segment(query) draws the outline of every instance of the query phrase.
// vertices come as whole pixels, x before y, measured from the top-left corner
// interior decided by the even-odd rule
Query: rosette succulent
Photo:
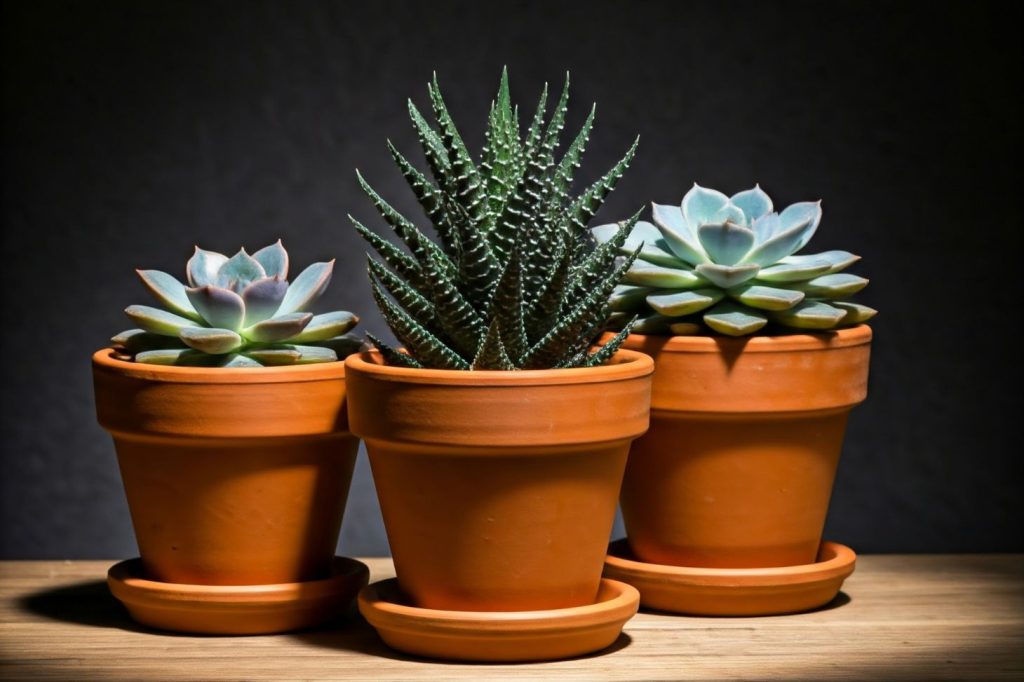
[[[163,307],[132,305],[124,311],[137,326],[112,338],[114,348],[122,358],[150,364],[250,367],[330,362],[357,350],[361,342],[344,334],[359,321],[352,313],[339,311],[315,315],[305,309],[324,292],[330,281],[334,261],[314,263],[288,284],[289,257],[280,240],[250,255],[243,249],[231,257],[198,248],[186,265],[187,286],[168,273],[155,270],[136,270],[141,280]]]
[[[507,75],[503,72],[496,100],[492,103],[483,154],[478,164],[470,155],[445,106],[436,78],[428,87],[437,129],[433,128],[410,100],[408,108],[433,180],[414,167],[393,145],[390,152],[441,240],[437,244],[378,195],[360,175],[359,181],[379,212],[408,249],[408,253],[352,218],[357,230],[379,254],[380,260],[370,259],[369,272],[375,299],[388,325],[405,348],[404,354],[368,334],[389,364],[457,370],[500,370],[587,367],[601,364],[611,357],[628,333],[628,327],[595,354],[588,351],[610,316],[608,298],[632,261],[617,263],[618,251],[640,214],[621,225],[609,244],[595,249],[586,226],[633,158],[636,144],[604,175],[576,196],[569,192],[594,120],[593,108],[577,136],[558,158],[555,154],[567,112],[568,78],[550,118],[546,120],[546,85],[528,129],[521,136],[517,110],[511,106]]]
[[[616,313],[613,326],[639,314],[633,330],[642,333],[700,334],[710,330],[733,337],[753,334],[771,323],[781,328],[824,330],[861,323],[876,315],[875,309],[845,300],[868,284],[868,279],[841,272],[860,258],[848,252],[836,250],[813,254],[793,255],[805,247],[816,231],[822,218],[821,202],[798,202],[777,213],[769,196],[758,186],[731,196],[695,184],[678,206],[652,204],[653,224],[639,220],[619,249],[623,254],[642,249],[609,301]],[[592,229],[598,242],[610,243],[617,238],[620,225],[603,225]]]

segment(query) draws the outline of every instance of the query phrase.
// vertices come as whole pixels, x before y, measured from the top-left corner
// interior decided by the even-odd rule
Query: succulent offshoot
[[[361,344],[357,338],[345,334],[359,322],[353,313],[338,311],[317,315],[304,311],[326,290],[333,272],[333,261],[312,264],[288,284],[289,257],[280,240],[250,255],[243,249],[231,257],[198,248],[186,265],[187,286],[171,275],[157,270],[136,270],[140,278],[162,307],[131,305],[124,311],[137,326],[112,337],[113,348],[123,359],[150,364],[200,366],[253,367],[331,362],[358,350]]]
[[[602,225],[592,229],[597,241],[627,255],[640,248],[638,256],[609,300],[615,312],[611,326],[622,326],[635,320],[632,329],[638,333],[686,335],[715,332],[733,337],[754,334],[770,325],[783,330],[825,330],[858,324],[876,315],[875,309],[845,300],[865,287],[869,280],[842,271],[860,258],[843,250],[796,255],[814,235],[822,218],[821,202],[799,202],[775,213],[771,198],[758,186],[731,196],[695,184],[679,206],[652,204],[652,223],[638,220],[626,240],[621,241],[619,225]]]
[[[471,156],[447,109],[435,77],[428,87],[436,129],[410,100],[408,107],[432,180],[389,143],[390,152],[438,236],[436,243],[383,199],[359,174],[359,182],[383,218],[405,246],[405,250],[351,218],[356,228],[381,258],[368,261],[374,297],[388,325],[408,352],[402,354],[373,336],[369,338],[390,365],[465,370],[590,367],[607,362],[628,333],[628,325],[614,341],[592,355],[589,349],[611,314],[607,299],[633,261],[618,262],[619,251],[640,214],[616,227],[610,245],[595,248],[586,226],[621,177],[633,157],[637,142],[608,172],[578,195],[569,193],[595,118],[593,108],[579,132],[561,155],[556,154],[568,106],[568,78],[551,115],[547,118],[547,86],[526,131],[519,130],[518,109],[511,105],[507,74],[503,71],[496,99],[491,106],[483,151],[479,162]]]

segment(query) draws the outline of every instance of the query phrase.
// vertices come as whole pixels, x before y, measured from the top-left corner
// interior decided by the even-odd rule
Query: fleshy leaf
[[[200,316],[188,299],[185,286],[170,274],[156,270],[146,270],[136,269],[137,274],[152,294],[167,308],[174,313],[198,321]]]
[[[700,263],[709,262],[709,258],[701,244],[692,226],[687,223],[680,208],[674,206],[652,203],[652,218],[667,246],[682,261],[695,265]]]
[[[829,301],[830,305],[846,312],[846,316],[841,320],[840,324],[845,325],[859,324],[871,319],[877,314],[877,310],[865,305],[851,302],[841,301]]]
[[[231,354],[224,357],[223,362],[218,366],[226,368],[252,368],[263,367],[264,365],[255,360],[240,354]]]
[[[656,264],[670,266],[685,266],[685,263],[672,253],[662,235],[654,225],[643,221],[638,221],[630,232],[622,246],[617,250],[624,255],[632,254],[643,243],[643,247],[637,258]],[[608,224],[592,228],[592,232],[598,243],[603,244],[615,237],[620,227],[618,224]]]
[[[830,329],[841,323],[846,315],[846,311],[821,301],[805,301],[790,309],[772,314],[772,319],[781,324],[789,327],[807,329]]]
[[[632,328],[632,332],[638,334],[656,334],[665,332],[672,321],[670,318],[654,313],[637,319]]]
[[[242,249],[221,266],[217,273],[215,285],[239,293],[251,282],[267,276],[261,264]]]
[[[723,301],[702,316],[705,324],[715,331],[730,336],[742,336],[752,334],[765,326],[768,321],[767,317],[756,311],[728,301]]]
[[[261,343],[273,343],[291,339],[301,333],[313,318],[312,313],[288,313],[264,320],[243,330],[242,334],[248,340]]]
[[[245,355],[263,366],[273,366],[292,365],[297,363],[301,357],[301,353],[297,349],[286,347],[271,347],[267,348],[256,348],[247,350]]]
[[[625,282],[650,287],[682,289],[693,288],[706,284],[707,280],[690,270],[662,267],[637,260],[623,278]]]
[[[701,225],[697,230],[698,238],[705,251],[714,263],[731,266],[739,263],[750,250],[755,240],[754,232],[750,229],[729,221],[717,224],[713,223]]]
[[[754,308],[773,311],[789,309],[801,302],[805,296],[804,292],[753,284],[755,285],[745,285],[729,290],[729,296],[747,306]]]
[[[245,315],[245,305],[240,295],[228,289],[210,285],[187,289],[186,293],[190,301],[208,325],[214,327],[236,330],[241,329]]]
[[[352,334],[345,334],[320,341],[312,342],[314,346],[328,348],[334,351],[338,358],[343,358],[360,351],[363,346],[363,341],[359,338]]]
[[[345,333],[354,327],[360,319],[349,311],[335,311],[314,316],[300,333],[289,340],[293,342],[302,343],[324,341]]]
[[[187,348],[161,349],[140,352],[133,358],[136,363],[163,365],[178,365],[189,366],[204,365],[211,366],[216,364],[216,358],[208,354]]]
[[[610,308],[614,311],[629,311],[644,305],[647,295],[657,291],[653,288],[633,285],[617,285],[614,290],[608,301]]]
[[[791,256],[781,259],[781,264],[792,265],[803,265],[813,261],[826,261],[830,266],[828,272],[835,273],[845,269],[854,263],[860,260],[860,256],[855,255],[849,252],[841,250],[832,250],[817,254],[797,255]]]
[[[813,236],[821,222],[822,216],[821,201],[815,202],[800,202],[790,205],[779,214],[780,225],[778,229],[780,233],[809,221],[811,226],[803,232],[802,237],[796,248],[791,253],[798,251],[806,245]]]
[[[252,256],[263,268],[267,277],[279,277],[287,281],[289,266],[289,257],[280,239],[275,243],[264,247],[255,252]]]
[[[793,283],[791,286],[802,291],[813,297],[840,298],[852,295],[864,288],[868,283],[868,279],[847,273],[838,273],[825,275],[803,282]]]
[[[681,206],[683,214],[688,224],[695,229],[701,225],[709,222],[716,213],[730,204],[729,198],[724,194],[716,190],[700,187],[696,182],[683,198]]]
[[[724,298],[725,294],[722,290],[715,288],[703,288],[694,290],[674,291],[668,291],[647,296],[646,301],[655,312],[668,317],[679,317],[698,312],[708,308]]]
[[[753,221],[751,228],[755,234],[757,244],[767,241],[780,232],[782,224],[777,213],[769,213]]]
[[[731,202],[743,211],[746,219],[744,224],[748,225],[752,225],[755,221],[763,216],[772,212],[773,208],[773,204],[768,194],[763,191],[758,184],[753,188],[734,194],[731,198]]]
[[[133,322],[145,331],[166,336],[177,336],[181,330],[195,326],[195,322],[191,320],[157,308],[141,305],[133,305],[126,308],[125,312]]]
[[[674,322],[668,326],[669,331],[674,335],[684,336],[701,334],[702,330],[702,326],[698,323],[692,322]]]
[[[809,220],[788,228],[773,235],[755,247],[743,258],[743,262],[755,263],[762,266],[771,265],[783,258],[790,255],[807,243],[808,238],[807,231],[813,231],[813,222]]]
[[[235,332],[229,329],[225,329],[198,327],[190,327],[180,331],[178,336],[185,344],[198,351],[213,355],[218,355],[232,352],[240,348],[243,344],[243,339]]]
[[[315,263],[306,268],[290,285],[278,310],[278,314],[285,314],[304,310],[324,292],[330,282],[335,260]]]
[[[186,266],[187,281],[191,287],[198,287],[215,284],[219,269],[229,260],[226,256],[217,252],[208,251],[196,246],[195,251]]]
[[[274,316],[284,298],[289,287],[287,281],[276,275],[257,280],[251,283],[242,291],[241,296],[244,303],[245,314],[243,325],[250,326]]]
[[[184,345],[175,337],[148,332],[142,329],[131,329],[122,332],[111,338],[112,345],[118,349],[122,349],[130,354],[134,354],[146,351],[180,348]]]
[[[759,267],[753,264],[739,265],[723,265],[712,263],[697,265],[696,273],[705,280],[725,289],[735,287],[755,277],[759,271]]]
[[[808,280],[831,271],[831,266],[828,261],[823,259],[808,258],[796,263],[787,263],[783,262],[760,270],[756,278],[759,281],[785,283],[803,281]]]

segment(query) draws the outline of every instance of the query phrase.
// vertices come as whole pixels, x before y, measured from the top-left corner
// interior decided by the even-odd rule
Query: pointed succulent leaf
[[[787,263],[783,262],[760,270],[756,276],[757,281],[761,281],[777,283],[788,283],[808,280],[831,271],[832,266],[826,259],[807,258],[795,263]]]
[[[111,338],[112,345],[117,349],[122,350],[130,354],[136,354],[143,351],[182,348],[183,344],[175,337],[148,332],[142,329],[128,329]]]
[[[331,278],[335,260],[316,263],[309,266],[291,283],[277,312],[280,315],[304,310],[326,290]]]
[[[846,316],[841,320],[840,324],[845,325],[859,324],[868,321],[877,314],[877,310],[865,305],[846,301],[830,301],[828,304],[846,312]]]
[[[767,324],[768,320],[765,314],[730,301],[723,301],[703,315],[703,320],[706,325],[715,331],[728,336],[743,336],[751,334],[762,328]]]
[[[465,210],[475,224],[482,224],[485,210],[485,198],[481,190],[482,185],[478,171],[447,109],[435,73],[432,83],[428,87],[436,119],[441,129],[441,139],[447,153],[455,181],[456,199]]]
[[[264,247],[255,252],[252,257],[262,266],[265,272],[268,277],[279,277],[282,279],[287,280],[289,268],[289,257],[280,239],[275,243]]]
[[[313,318],[312,313],[286,313],[259,322],[245,329],[241,333],[246,339],[259,343],[274,343],[289,340],[298,335],[304,330]]]
[[[195,251],[186,266],[187,281],[191,287],[197,287],[214,284],[219,270],[228,260],[226,256],[216,252],[204,250],[196,246]]]
[[[635,155],[639,141],[637,137],[622,159],[613,166],[609,171],[586,190],[570,205],[567,214],[572,225],[578,230],[583,230],[597,212],[604,201],[614,188],[619,180],[625,172]]]
[[[237,330],[242,327],[245,314],[245,305],[241,296],[230,289],[209,285],[187,289],[186,293],[190,301],[202,318],[209,326],[233,330]]]
[[[440,328],[457,346],[464,358],[471,358],[478,348],[478,340],[486,333],[486,323],[470,301],[460,291],[457,282],[446,275],[436,260],[431,259],[426,267],[431,282],[433,309]]]
[[[760,242],[743,258],[742,262],[754,263],[762,266],[771,265],[783,258],[790,255],[807,242],[806,233],[812,229],[813,223],[810,219],[805,222],[799,223],[774,234],[766,240]]]
[[[737,265],[722,265],[714,263],[708,263],[697,265],[695,271],[703,280],[707,280],[720,287],[727,289],[737,286],[755,277],[759,271],[759,267],[753,264]]]
[[[625,255],[630,254],[643,244],[638,257],[642,260],[659,265],[672,266],[687,266],[678,256],[670,251],[662,234],[655,226],[650,223],[638,220],[626,239],[618,250],[620,254]],[[621,224],[608,224],[594,227],[591,232],[599,244],[605,243],[617,235]]]
[[[745,217],[745,225],[752,225],[755,221],[763,216],[772,212],[773,208],[773,203],[769,196],[756,184],[753,188],[734,194],[731,198],[731,203],[741,209]]]
[[[182,329],[194,327],[196,323],[191,320],[157,308],[141,305],[133,305],[126,308],[125,312],[132,321],[139,327],[148,332],[166,336],[177,336]]]
[[[624,281],[633,284],[658,288],[668,288],[681,289],[694,288],[707,284],[708,280],[689,269],[677,268],[671,268],[653,265],[642,261],[637,261],[624,276]]]
[[[830,329],[842,323],[847,314],[845,310],[821,301],[805,301],[787,310],[772,313],[772,318],[775,322],[791,328],[808,329]]]
[[[730,297],[749,307],[758,309],[775,311],[789,309],[801,302],[805,296],[804,292],[754,284],[745,284],[728,291]]]
[[[821,201],[815,202],[800,202],[790,205],[779,214],[779,231],[787,231],[796,226],[810,221],[811,225],[807,230],[803,232],[801,240],[793,252],[798,251],[804,247],[814,235],[820,223],[822,216]]]
[[[422,368],[423,366],[418,361],[408,354],[400,352],[378,338],[371,333],[367,332],[367,337],[371,344],[379,350],[387,365],[412,368]]]
[[[454,231],[445,207],[445,197],[442,191],[431,183],[426,176],[413,166],[389,140],[387,144],[391,154],[428,218],[437,231],[443,244],[452,252],[455,242]]]
[[[653,220],[670,251],[679,259],[693,265],[711,261],[697,237],[694,227],[689,224],[684,217],[681,209],[674,206],[652,203],[652,216]]]
[[[624,284],[616,286],[608,300],[610,308],[614,311],[620,311],[624,312],[634,310],[644,305],[647,296],[657,290],[653,288],[633,285]]]
[[[185,347],[187,348],[158,349],[139,352],[134,358],[134,362],[146,364],[191,366],[204,365],[213,365],[216,357]]]
[[[646,296],[646,302],[655,312],[668,317],[679,317],[698,312],[710,307],[722,299],[726,295],[721,289],[713,288],[700,288],[700,289],[676,291],[669,290]]]
[[[434,304],[404,280],[390,271],[382,264],[368,256],[368,269],[371,279],[375,279],[395,300],[400,306],[429,329],[436,329],[441,325],[435,310]]]
[[[578,365],[582,367],[593,367],[600,366],[608,362],[616,353],[625,341],[628,336],[632,331],[638,317],[634,316],[631,320],[629,320],[617,334],[599,349],[585,358],[583,362]]]
[[[200,320],[200,316],[187,297],[185,286],[171,275],[157,270],[145,270],[137,269],[136,272],[147,288],[167,309],[176,314],[198,321]]]
[[[192,348],[198,351],[212,355],[218,355],[232,352],[240,348],[245,341],[236,332],[229,329],[198,327],[190,327],[181,330],[178,335],[179,339]]]
[[[254,368],[263,367],[264,365],[254,359],[242,354],[234,353],[229,355],[215,356],[223,359],[217,366],[225,368]]]
[[[840,298],[855,294],[868,284],[868,279],[847,273],[825,274],[808,281],[793,283],[790,286],[804,292],[811,297]]]
[[[752,224],[751,229],[755,232],[756,243],[760,244],[766,242],[781,231],[782,224],[777,213],[769,213],[755,220]]]
[[[390,301],[376,282],[370,282],[375,300],[387,324],[414,357],[423,361],[429,366],[442,369],[469,369],[469,363],[405,312]]]
[[[214,284],[219,287],[239,293],[251,282],[267,276],[261,264],[244,250],[240,250],[219,268]]]
[[[471,370],[501,370],[506,371],[515,369],[515,365],[511,361],[501,340],[502,336],[499,320],[495,317],[490,325],[471,364]]]
[[[566,194],[571,187],[575,171],[579,168],[581,158],[589,141],[589,136],[592,129],[597,105],[593,105],[588,116],[580,130],[559,163],[553,180],[555,184],[555,190],[557,194]]]
[[[681,208],[686,221],[694,231],[701,225],[711,222],[713,217],[731,204],[729,198],[724,194],[716,190],[702,187],[695,183],[682,200]]]
[[[494,290],[489,315],[492,321],[488,330],[488,336],[493,328],[499,329],[500,350],[515,363],[527,352],[528,342],[524,320],[524,307],[523,276],[519,254],[516,249],[507,264]],[[495,355],[491,350],[487,357]]]
[[[273,317],[278,310],[284,298],[289,287],[287,281],[278,275],[252,281],[241,293],[245,311],[243,326],[250,326],[256,323]]]
[[[288,338],[290,343],[304,343],[325,341],[345,333],[354,327],[358,322],[359,318],[350,312],[344,311],[336,311],[313,316],[302,330],[298,334]]]
[[[753,231],[728,220],[722,223],[710,223],[700,225],[697,229],[698,238],[705,251],[715,264],[730,266],[739,263],[750,250],[754,243],[755,239]]]
[[[270,347],[253,348],[245,350],[245,356],[256,362],[262,366],[273,366],[292,365],[297,363],[301,357],[301,353],[297,350],[293,348],[283,346],[279,347],[270,346]]]
[[[860,260],[860,256],[855,255],[849,252],[841,250],[832,250],[817,254],[797,255],[785,257],[781,260],[781,264],[797,266],[798,265],[805,265],[810,262],[826,261],[829,265],[828,272],[835,273],[845,269],[854,263]]]
[[[420,267],[414,259],[403,252],[395,245],[381,237],[354,218],[349,214],[350,220],[359,234],[372,246],[391,270],[408,283],[422,293],[424,286]]]
[[[719,224],[728,221],[744,227],[749,227],[746,223],[746,217],[742,210],[730,202],[717,211],[709,218],[707,222],[713,224]]]

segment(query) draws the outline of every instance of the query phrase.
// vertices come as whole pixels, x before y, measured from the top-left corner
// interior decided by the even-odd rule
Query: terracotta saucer
[[[644,563],[632,558],[628,542],[624,539],[611,543],[603,572],[606,577],[627,582],[640,590],[642,606],[675,613],[714,616],[761,616],[806,611],[825,605],[835,598],[844,580],[854,571],[856,555],[852,549],[841,544],[829,542],[822,542],[817,563],[796,566],[764,568],[696,568]]]
[[[164,630],[201,634],[240,635],[275,633],[310,627],[342,615],[355,596],[368,582],[369,572],[365,564],[350,558],[334,557],[330,578],[304,582],[258,585],[228,586],[183,584],[159,582],[145,579],[140,558],[123,561],[109,568],[107,582],[112,594],[125,605],[133,619],[145,625]]]
[[[618,638],[623,626],[638,611],[639,593],[632,586],[614,580],[602,579],[596,603],[587,606],[535,611],[503,612],[449,611],[419,608],[408,605],[398,587],[397,578],[371,584],[362,590],[358,598],[359,610],[389,646],[406,653],[440,659],[497,662],[553,660],[579,656],[606,648]]]

